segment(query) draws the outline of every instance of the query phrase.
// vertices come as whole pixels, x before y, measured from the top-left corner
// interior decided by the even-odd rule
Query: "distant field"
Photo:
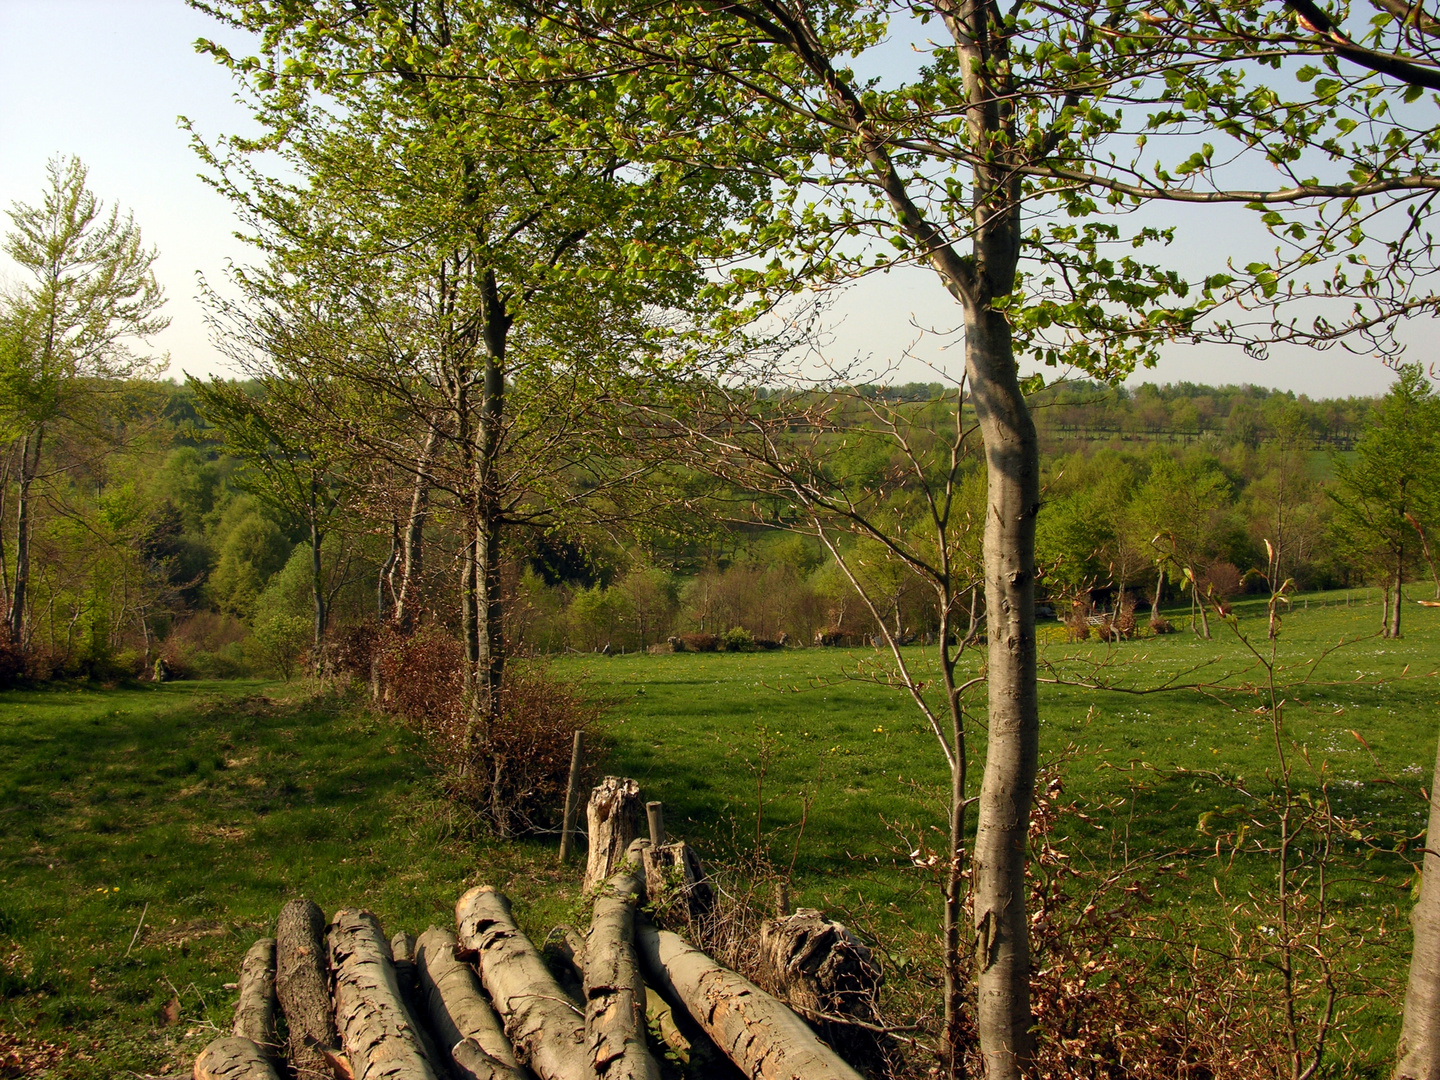
[[[226,990],[247,944],[270,926],[283,899],[306,892],[327,909],[361,903],[378,912],[390,930],[448,921],[454,897],[469,884],[487,879],[511,890],[523,921],[537,933],[574,914],[575,872],[553,866],[553,841],[506,844],[464,838],[435,796],[410,735],[336,699],[310,700],[277,684],[176,684],[119,690],[38,690],[0,695],[0,1057],[16,1039],[57,1056],[55,1077],[160,1073],[182,1067],[228,1017],[234,995]],[[917,840],[942,823],[943,760],[908,699],[876,682],[873,650],[565,658],[553,666],[609,703],[610,771],[638,777],[676,834],[694,840],[704,854],[733,861],[760,846],[783,871],[794,860],[796,902],[843,912],[894,954],[934,939],[936,902],[927,880],[909,864]],[[1202,917],[1272,879],[1264,859],[1217,859],[1206,823],[1223,817],[1235,798],[1198,771],[1214,771],[1256,789],[1274,766],[1268,739],[1243,692],[1176,690],[1152,696],[1047,684],[1042,687],[1042,758],[1059,760],[1068,793],[1093,807],[1123,796],[1125,801],[1066,822],[1073,852],[1103,866],[1127,843],[1132,852],[1174,851],[1153,903],[1182,917]],[[1414,836],[1423,826],[1440,710],[1440,611],[1407,604],[1405,640],[1361,639],[1330,656],[1306,685],[1287,689],[1287,734],[1318,769],[1324,763],[1332,796],[1369,829]],[[1055,631],[1044,645],[1047,674],[1073,680],[1118,679],[1137,691],[1189,670],[1179,681],[1235,684],[1248,677],[1242,651],[1224,625],[1205,643],[1187,632],[1115,646],[1066,645]],[[1370,928],[1353,961],[1392,990],[1404,978],[1413,855],[1344,848],[1336,918],[1344,925]],[[1336,596],[1311,598],[1285,621],[1280,656],[1290,666],[1349,636],[1372,635],[1379,624],[1379,606],[1335,606]],[[1374,997],[1346,1021],[1358,1070],[1376,1074],[1393,1045],[1397,1003]],[[1263,610],[1240,605],[1241,628],[1264,642]],[[1302,767],[1296,781],[1315,790],[1315,772]],[[976,731],[976,762],[983,760],[983,732]]]

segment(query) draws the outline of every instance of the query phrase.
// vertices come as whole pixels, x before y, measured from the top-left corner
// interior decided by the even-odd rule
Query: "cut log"
[[[701,918],[713,906],[714,894],[698,857],[692,848],[682,841],[657,846],[651,845],[643,850],[643,860],[647,896],[652,905],[665,911],[682,910],[689,919]]]
[[[329,956],[335,980],[335,1015],[345,1049],[357,1080],[436,1080],[440,1070],[425,1046],[416,1023],[404,1001],[389,946],[374,915],[366,911],[343,910],[336,913],[328,932]]]
[[[279,1005],[275,987],[276,975],[276,941],[272,938],[262,938],[253,943],[242,962],[239,978],[239,995],[235,1012],[233,1035],[255,1042],[272,1059],[283,1060],[283,1046],[278,1033]]]
[[[456,957],[456,937],[450,931],[432,927],[420,936],[416,950],[416,964],[421,993],[435,1038],[462,1076],[490,1080],[522,1080],[526,1078],[504,1033],[502,1022],[484,996],[476,972]]]
[[[262,1047],[253,1040],[237,1036],[229,1036],[212,1041],[201,1052],[193,1066],[193,1080],[281,1080],[281,1076]]]
[[[325,918],[319,908],[308,899],[296,899],[282,907],[277,923],[276,993],[288,1027],[289,1058],[296,1071],[297,1080],[333,1080],[334,1071],[325,1054],[340,1048],[329,987],[328,964],[324,938]]]
[[[663,994],[684,1007],[725,1054],[752,1080],[860,1080],[860,1075],[819,1039],[804,1021],[781,1002],[736,973],[725,968],[672,933],[655,929],[645,920],[636,921],[637,949],[650,981]]]
[[[414,1014],[419,1015],[421,1002],[415,958],[417,944],[415,936],[401,930],[393,935],[390,942],[391,952],[396,971],[396,976],[404,1001]]]
[[[634,946],[635,908],[645,888],[637,850],[632,849],[630,867],[610,877],[596,897],[591,925],[584,947],[584,992],[586,1004],[586,1047],[599,1080],[660,1080],[659,1067],[646,1048],[646,995]],[[635,843],[637,849],[648,841]]]
[[[508,900],[491,886],[480,886],[466,892],[456,904],[458,955],[477,958],[482,982],[501,1018],[517,1056],[544,1080],[595,1080],[585,1045],[584,1016],[571,1005],[530,940],[521,933],[512,916]]]
[[[867,1069],[883,1068],[888,1047],[882,1035],[863,1025],[877,1025],[877,995],[884,976],[870,949],[856,938],[843,924],[828,919],[818,910],[802,908],[788,916],[763,922],[760,932],[758,977],[761,986],[814,1024],[824,1040]]]
[[[592,792],[587,808],[588,838],[588,856],[584,887],[587,893],[599,888],[615,873],[624,868],[626,854],[631,843],[638,837],[643,804],[638,783],[632,779],[607,776]]]
[[[583,988],[584,970],[583,960],[584,948],[584,939],[573,927],[566,925],[552,930],[546,941],[542,954],[560,986],[576,1003],[583,1011],[585,998]]]

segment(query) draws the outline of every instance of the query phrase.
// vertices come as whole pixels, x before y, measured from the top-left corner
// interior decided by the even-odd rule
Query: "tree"
[[[1202,602],[1200,579],[1202,570],[1214,552],[1214,540],[1219,518],[1232,504],[1231,484],[1213,458],[1195,453],[1182,463],[1166,454],[1157,453],[1152,461],[1150,475],[1137,496],[1137,511],[1149,532],[1153,532],[1157,566],[1172,565],[1190,587],[1192,606],[1191,628],[1195,629],[1195,614],[1198,609],[1201,632],[1206,639],[1211,637],[1206,604]]]
[[[1401,366],[1398,379],[1372,415],[1372,423],[1356,444],[1354,462],[1334,457],[1335,485],[1329,492],[1337,507],[1334,525],[1339,540],[1355,553],[1376,552],[1384,555],[1391,584],[1391,600],[1386,636],[1400,638],[1406,556],[1415,548],[1418,523],[1429,522],[1440,503],[1440,403],[1419,363]]]
[[[46,167],[48,186],[39,205],[13,203],[3,249],[31,279],[0,298],[0,436],[6,441],[6,469],[15,487],[14,578],[4,583],[8,598],[7,627],[11,640],[24,643],[31,572],[34,484],[41,475],[46,439],[61,425],[86,423],[88,410],[108,391],[107,382],[133,377],[151,369],[152,361],[131,351],[131,341],[156,335],[169,321],[158,315],[164,296],[152,270],[158,252],[144,247],[133,217],[120,218],[118,207],[105,216],[103,205],[86,186],[88,172],[80,160],[53,158]],[[0,545],[0,567],[10,568]]]

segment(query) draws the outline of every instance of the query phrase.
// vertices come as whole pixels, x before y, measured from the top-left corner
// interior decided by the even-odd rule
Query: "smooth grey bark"
[[[1396,551],[1395,574],[1395,582],[1392,613],[1390,622],[1389,637],[1396,640],[1402,636],[1401,625],[1401,617],[1403,598],[1403,547]]]
[[[492,1080],[527,1080],[528,1074],[521,1068],[504,1033],[502,1022],[485,998],[475,971],[456,957],[457,940],[451,931],[431,927],[417,941],[416,959],[421,995],[426,1005],[432,1030],[442,1049],[450,1055],[452,1066],[464,1076]]]
[[[1440,797],[1436,796],[1435,784],[1440,781],[1440,742],[1437,742],[1437,753],[1432,779],[1430,807],[1423,860],[1420,895],[1411,915],[1413,934],[1412,955],[1404,1003],[1402,1029],[1397,1051],[1399,1061],[1394,1074],[1396,1080],[1440,1080]]]
[[[11,603],[8,615],[8,627],[11,641],[18,645],[26,644],[26,611],[30,573],[31,536],[33,531],[31,504],[31,487],[39,466],[44,436],[44,427],[36,428],[33,439],[33,464],[30,452],[32,440],[28,433],[23,440],[20,450],[20,468],[17,497],[17,523],[15,575],[11,593]]]
[[[432,423],[429,428],[425,444],[416,465],[415,475],[407,524],[403,537],[400,560],[400,584],[391,588],[394,606],[392,618],[396,626],[406,630],[413,621],[414,592],[423,570],[424,560],[424,532],[428,517],[431,482],[429,474],[434,457],[439,435],[437,427]]]
[[[318,648],[323,642],[328,618],[321,549],[323,534],[319,521],[318,482],[312,474],[308,509],[308,519],[311,553],[311,579],[313,603],[313,641]]]

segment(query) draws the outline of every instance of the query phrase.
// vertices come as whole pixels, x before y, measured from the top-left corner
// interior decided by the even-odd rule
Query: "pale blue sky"
[[[191,48],[196,37],[222,37],[220,28],[179,0],[0,0],[0,208],[39,197],[48,156],[76,154],[90,166],[91,187],[104,199],[133,211],[147,241],[160,249],[158,271],[167,292],[172,325],[154,344],[172,357],[171,373],[223,371],[221,358],[209,339],[196,289],[197,272],[218,285],[229,259],[244,260],[247,250],[230,235],[235,225],[228,204],[197,178],[198,164],[176,119],[184,113],[207,135],[247,130],[249,114],[235,101],[229,75]],[[909,269],[865,280],[836,305],[830,350],[838,360],[869,356],[877,370],[918,343],[918,356],[958,372],[958,349],[909,325],[946,326],[954,322],[954,309],[930,271]],[[1237,349],[1174,347],[1159,367],[1134,381],[1250,382],[1319,396],[1381,393],[1394,376],[1378,361],[1339,352],[1284,351],[1259,364]],[[1239,211],[1201,218],[1194,211],[1181,243],[1193,245],[1196,256],[1255,241],[1253,221]],[[1427,362],[1438,359],[1429,325],[1414,327],[1410,357]],[[891,378],[924,380],[933,377],[923,364],[909,360]],[[14,272],[0,261],[0,275]]]

